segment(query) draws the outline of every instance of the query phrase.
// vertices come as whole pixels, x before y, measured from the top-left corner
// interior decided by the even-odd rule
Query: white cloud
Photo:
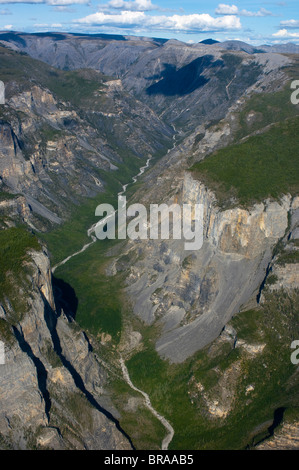
[[[35,26],[34,27],[40,30],[40,29],[45,30],[55,29],[62,28],[62,24],[58,23],[54,23],[50,24],[46,23],[37,23],[33,25]]]
[[[10,25],[5,25],[3,29],[8,30],[12,30],[13,26],[12,24],[8,24]]]
[[[16,4],[25,3],[36,4],[40,4],[45,3],[44,0],[11,0],[0,0],[0,4]]]
[[[60,6],[76,4],[86,4],[90,3],[90,0],[0,0],[0,4],[47,4],[53,6]]]
[[[139,11],[141,12],[146,11],[150,11],[155,10],[160,8],[156,5],[153,5],[151,1],[152,0],[110,0],[107,5],[103,5],[103,7],[106,7],[114,9],[119,9],[129,11]]]
[[[8,15],[12,15],[12,12],[7,9],[2,9],[4,10],[0,10],[0,15],[4,15],[2,16]]]
[[[215,9],[215,14],[222,15],[234,15],[238,14],[239,8],[235,5],[219,4],[216,10]]]
[[[299,20],[298,20],[290,19],[292,20],[281,21],[280,24],[282,27],[295,28],[299,28]]]
[[[256,12],[252,12],[244,9],[240,10],[236,5],[220,4],[219,4],[215,11],[216,16],[217,15],[234,15],[252,17],[258,17],[273,16],[273,14],[269,11],[263,8],[260,8],[260,10]]]
[[[299,38],[299,33],[292,33],[290,32],[286,29],[282,29],[275,33],[271,36],[282,38]]]
[[[74,9],[67,6],[54,6],[53,9],[53,11],[62,12],[67,12],[71,13],[76,11]]]
[[[66,6],[76,4],[86,4],[90,3],[90,0],[44,0],[43,3],[54,6]]]
[[[150,29],[153,30],[167,30],[181,32],[201,32],[214,31],[237,30],[241,29],[240,19],[235,16],[226,16],[218,18],[214,18],[208,14],[201,14],[162,16],[150,16],[145,14],[145,12],[127,11],[123,11],[116,14],[100,12],[95,13],[74,21],[76,23],[94,26],[102,26],[107,25],[120,28],[127,28],[138,27],[144,30]]]
[[[53,9],[53,11],[64,11],[68,10],[68,7],[66,6],[54,6]]]

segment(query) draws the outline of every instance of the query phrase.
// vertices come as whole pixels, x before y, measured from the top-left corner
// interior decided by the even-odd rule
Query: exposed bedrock
[[[131,242],[131,250],[139,250],[139,259],[130,269],[127,291],[133,304],[134,312],[149,324],[158,321],[162,327],[162,333],[156,344],[156,348],[160,355],[174,362],[181,362],[215,339],[232,316],[251,300],[255,300],[260,285],[264,278],[267,267],[272,257],[272,250],[279,239],[284,235],[288,225],[288,212],[292,206],[291,196],[285,196],[278,202],[266,201],[247,210],[238,208],[222,211],[217,207],[214,194],[198,181],[192,178],[191,173],[185,173],[180,190],[172,202],[195,204],[203,204],[204,210],[203,245],[201,249],[194,251],[185,251],[185,240],[175,240]]]
[[[31,251],[30,260],[24,268],[24,283],[15,282],[15,294],[22,295],[24,304],[18,313],[13,308],[9,298],[0,307],[0,338],[5,347],[5,364],[0,364],[0,394],[1,398],[0,421],[0,449],[6,449],[87,449],[91,450],[132,449],[130,439],[120,427],[118,421],[119,416],[106,392],[107,372],[92,348],[85,334],[73,324],[68,322],[62,311],[60,316],[56,311],[53,293],[49,259],[45,251]],[[30,284],[25,280],[30,272]]]

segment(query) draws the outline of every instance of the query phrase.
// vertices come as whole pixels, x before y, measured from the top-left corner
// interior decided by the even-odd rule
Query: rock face
[[[255,447],[255,449],[260,450],[299,450],[299,423],[295,422],[291,424],[289,423],[283,424],[282,428],[277,431],[272,439],[270,439]]]
[[[131,268],[128,291],[136,314],[149,324],[157,320],[163,325],[162,334],[155,347],[160,355],[174,362],[181,362],[215,339],[232,316],[256,294],[265,276],[266,269],[271,259],[273,247],[284,234],[288,224],[288,212],[291,202],[291,197],[284,197],[280,202],[268,202],[256,205],[250,211],[238,208],[222,211],[215,205],[215,197],[203,184],[193,179],[189,173],[185,173],[180,187],[174,199],[169,201],[193,205],[202,203],[204,224],[203,229],[204,239],[202,248],[195,251],[185,251],[184,240],[166,240],[159,243],[150,241],[146,244],[138,243],[138,249],[142,259]]]
[[[271,291],[276,291],[283,288],[288,291],[290,290],[297,289],[299,284],[298,244],[299,232],[299,197],[295,197],[292,202],[289,214],[289,230],[283,241],[284,246],[281,251],[274,257],[270,267],[270,273],[272,281],[269,287]]]
[[[0,210],[1,214],[5,217],[5,223],[1,222],[1,226],[10,226],[14,225],[14,221],[18,221],[26,224],[31,227],[31,211],[29,206],[24,196],[16,196],[15,198],[4,200],[0,202]]]
[[[56,311],[52,288],[49,260],[46,252],[31,251],[31,261],[26,265],[31,274],[31,288],[27,300],[27,311],[23,311],[16,322],[16,311],[1,307],[1,326],[0,337],[5,346],[5,364],[0,365],[0,390],[1,400],[0,423],[0,447],[19,449],[35,448],[62,449],[132,449],[131,444],[114,416],[115,411],[104,392],[107,374],[84,334],[66,319],[62,312],[60,317]],[[5,305],[9,305],[8,298]]]

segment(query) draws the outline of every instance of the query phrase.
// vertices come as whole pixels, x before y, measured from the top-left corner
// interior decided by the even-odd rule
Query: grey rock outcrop
[[[32,251],[27,266],[31,274],[31,292],[23,295],[27,297],[27,309],[22,311],[17,320],[15,311],[2,307],[0,338],[5,344],[5,364],[0,365],[0,391],[1,399],[0,422],[0,447],[19,449],[131,449],[132,447],[127,436],[120,428],[117,420],[118,416],[105,391],[107,372],[97,356],[92,350],[87,338],[80,329],[69,323],[63,313],[59,317],[56,311],[51,281],[51,273],[47,253]]]
[[[238,310],[258,293],[258,289],[265,276],[266,269],[271,259],[273,247],[284,234],[288,224],[288,213],[291,203],[291,197],[284,197],[280,202],[267,202],[255,205],[250,211],[238,208],[222,211],[215,206],[215,197],[205,186],[186,172],[181,183],[180,190],[176,193],[175,202],[204,205],[204,239],[202,249],[195,251],[185,251],[184,240],[171,240],[140,242],[137,249],[142,252],[141,260],[132,267],[127,290],[134,307],[134,312],[149,324],[157,320],[163,325],[161,336],[155,346],[160,355],[174,362],[181,362],[208,344],[218,336],[225,325]]]
[[[256,450],[299,450],[299,423],[295,421],[291,423],[286,423],[282,425],[281,429],[276,432],[273,438],[269,439],[255,447]]]

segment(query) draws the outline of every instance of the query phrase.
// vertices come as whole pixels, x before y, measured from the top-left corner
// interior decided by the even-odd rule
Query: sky
[[[195,43],[207,38],[211,38],[221,41],[233,39],[244,41],[253,45],[285,43],[290,42],[299,44],[299,0],[274,1],[266,0],[256,0],[250,1],[240,0],[227,3],[211,0],[206,1],[198,0],[0,0],[0,30],[10,30],[26,32],[38,32],[53,31],[87,33],[100,33],[130,35],[175,39],[189,43]]]

